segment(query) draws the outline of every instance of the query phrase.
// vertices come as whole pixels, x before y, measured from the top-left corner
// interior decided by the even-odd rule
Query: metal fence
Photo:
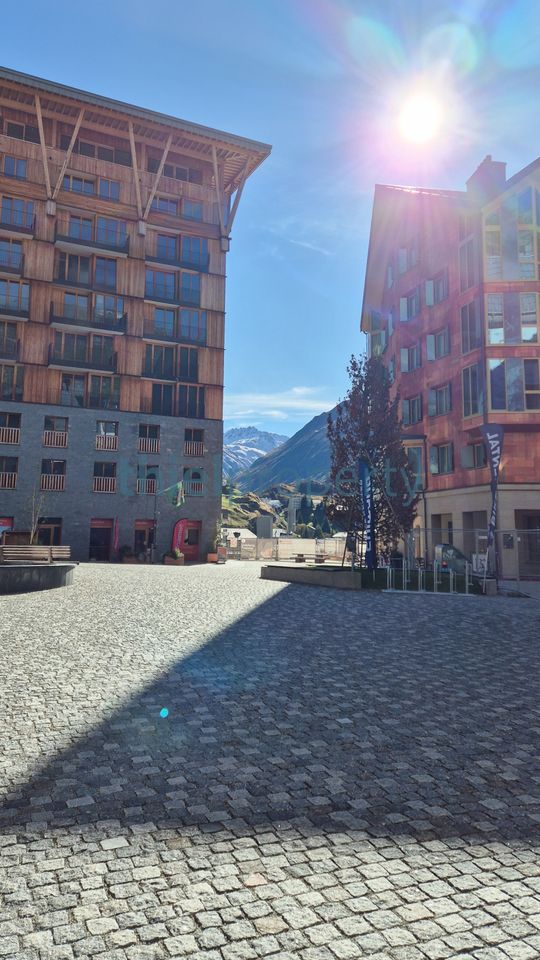
[[[470,564],[473,573],[483,575],[487,564],[487,575],[518,582],[522,579],[540,579],[540,528],[520,529],[498,529],[495,534],[495,545],[487,550],[487,530],[483,528],[458,528],[446,526],[445,528],[426,528],[415,527],[405,539],[401,547],[405,558],[411,569],[419,565],[427,568],[432,566],[435,556],[435,546],[442,543],[450,544],[463,553]]]
[[[239,539],[238,543],[228,548],[227,554],[230,559],[287,561],[302,556],[307,559],[332,561],[341,563],[345,547],[345,539],[337,538],[311,539],[279,537],[275,538]],[[348,558],[350,563],[350,554]]]

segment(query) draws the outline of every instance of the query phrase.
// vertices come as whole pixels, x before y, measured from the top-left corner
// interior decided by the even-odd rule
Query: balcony
[[[19,360],[20,352],[20,341],[18,340],[15,342],[8,342],[0,345],[0,360],[9,360],[17,362]]]
[[[168,372],[164,371],[159,372],[153,369],[151,365],[143,364],[143,368],[141,376],[156,381],[176,382],[179,378],[171,371]]]
[[[192,457],[200,457],[204,455],[204,443],[201,441],[184,441],[184,455]]]
[[[112,315],[99,315],[94,312],[70,311],[51,303],[50,308],[49,323],[54,326],[59,325],[70,328],[78,332],[85,330],[89,332],[95,329],[108,331],[120,335],[126,334],[127,325],[127,313],[120,317],[116,317]]]
[[[8,296],[0,298],[0,318],[23,320],[29,320],[29,304],[28,300]]]
[[[93,476],[93,493],[116,493],[116,477],[111,477]]]
[[[96,434],[95,447],[97,450],[114,451],[118,450],[118,435],[114,434]]]
[[[7,274],[21,276],[24,271],[24,256],[20,250],[0,250],[0,274]]]
[[[189,306],[200,307],[200,290],[193,291],[183,288],[172,294],[167,294],[166,291],[145,287],[145,300],[167,305],[178,306]]]
[[[137,494],[147,494],[152,495],[156,493],[157,486],[157,482],[155,478],[145,478],[143,479],[137,479]]]
[[[150,320],[144,320],[143,338],[165,342],[183,343],[197,345],[206,345],[206,330],[197,331],[195,330],[174,330],[172,331],[164,330],[163,327],[157,326]]]
[[[186,496],[202,496],[204,493],[204,481],[200,480],[189,480],[184,482],[184,491]]]
[[[10,472],[0,472],[0,489],[15,489],[17,484],[17,478],[18,474]]]
[[[6,208],[2,205],[0,216],[0,233],[17,236],[22,235],[30,237],[34,236],[35,224],[35,215],[28,216],[25,212]]]
[[[16,427],[0,427],[0,443],[9,444],[20,444],[20,428]]]
[[[55,231],[55,244],[60,248],[70,252],[81,254],[87,253],[91,255],[97,251],[103,251],[115,254],[120,257],[126,258],[129,253],[129,239],[122,229],[115,231],[99,229],[94,223],[89,231],[81,226],[64,221],[58,224]]]
[[[209,257],[197,259],[195,258],[170,258],[158,253],[154,256],[146,255],[145,260],[147,263],[158,264],[178,269],[185,269],[207,273],[209,270]]]
[[[117,354],[96,360],[88,356],[83,359],[67,356],[63,353],[56,351],[53,345],[49,345],[48,366],[55,368],[66,368],[72,370],[91,370],[106,373],[115,373],[117,365]]]
[[[65,475],[47,474],[41,474],[40,481],[40,490],[42,491],[61,492],[65,490]]]
[[[146,453],[157,454],[160,452],[160,438],[138,437],[138,452],[142,453]]]
[[[49,447],[66,448],[68,445],[68,435],[67,431],[44,430],[42,441],[44,447]]]

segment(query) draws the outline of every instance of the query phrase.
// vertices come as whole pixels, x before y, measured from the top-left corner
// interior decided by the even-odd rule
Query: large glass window
[[[63,179],[63,189],[69,191],[82,194],[91,195],[95,194],[95,184],[93,180],[73,175],[65,175]]]
[[[173,416],[173,384],[153,384],[152,386],[152,390],[151,413],[168,416]]]
[[[481,334],[478,305],[476,301],[472,301],[461,308],[462,354],[467,353],[481,345]]]
[[[29,312],[30,284],[23,282],[13,281],[0,279],[0,307],[7,311],[24,314]]]
[[[93,234],[93,223],[91,219],[79,216],[75,216],[71,215],[69,219],[68,234],[71,238],[82,240],[91,241]]]
[[[504,325],[503,294],[488,294],[487,299],[488,331],[488,342],[491,344],[504,344]]]
[[[462,376],[463,400],[463,416],[468,417],[480,413],[481,398],[480,377],[480,368],[477,363],[463,369]]]
[[[63,282],[78,285],[88,286],[90,282],[90,258],[86,256],[81,256],[74,254],[69,254],[61,252],[58,256],[56,275],[56,279]]]
[[[24,367],[18,367],[5,364],[0,364],[0,399],[5,400],[23,401]]]
[[[520,294],[521,338],[522,342],[538,342],[537,294]]]
[[[204,418],[205,414],[205,391],[204,387],[189,386],[181,384],[179,386],[179,404],[178,415],[182,417]]]
[[[170,309],[154,307],[154,330],[156,334],[161,334],[169,338],[173,338],[175,331],[175,311]]]
[[[118,377],[98,376],[90,376],[90,383],[89,406],[107,409],[119,409],[119,402],[120,382]]]
[[[100,178],[99,183],[99,195],[101,198],[115,201],[119,201],[120,197],[120,185],[118,181],[104,178]]]
[[[402,419],[404,425],[409,425],[417,423],[422,420],[422,397],[420,394],[412,398],[403,400],[402,409]]]
[[[463,291],[474,285],[475,281],[474,246],[474,239],[468,241],[461,245],[459,252],[460,274],[460,290]]]
[[[4,224],[13,226],[28,230],[32,229],[34,218],[34,208],[33,201],[29,201],[3,196],[0,213],[0,221]]]
[[[126,223],[122,221],[106,217],[97,217],[96,228],[96,238],[97,242],[114,247],[123,248],[126,243],[127,232]]]
[[[8,240],[0,239],[0,268],[9,271],[19,271],[22,265],[23,249],[22,243],[14,240]]]
[[[158,233],[156,245],[156,254],[159,259],[170,261],[174,261],[178,260],[178,241],[177,237],[169,235],[159,235]]]
[[[144,375],[149,377],[166,378],[172,378],[175,374],[175,348],[152,344],[147,344],[145,350],[145,354]]]
[[[57,360],[80,362],[85,362],[88,354],[88,337],[81,335],[59,331],[55,331],[54,340],[54,347],[53,358]]]
[[[195,342],[204,343],[206,340],[206,311],[186,309],[180,309],[180,339],[189,340]]]
[[[155,196],[151,204],[151,210],[157,212],[169,215],[176,216],[178,215],[178,200],[160,196]]]
[[[201,201],[196,201],[185,199],[182,200],[182,216],[187,219],[198,221],[202,221],[203,217],[203,205]]]
[[[74,294],[65,292],[64,297],[63,316],[67,318],[83,321],[88,320],[89,316],[89,297],[85,295]]]
[[[27,163],[26,159],[19,158],[8,155],[4,155],[3,171],[5,176],[11,177],[22,180],[27,178]]]
[[[198,350],[193,348],[181,347],[179,350],[179,376],[181,380],[192,381],[198,381]]]
[[[208,261],[208,243],[206,238],[182,236],[182,262],[188,264],[206,269]]]
[[[452,472],[454,468],[453,447],[453,443],[448,443],[432,446],[430,450],[430,472],[433,474],[447,474]]]
[[[60,403],[64,405],[80,407],[84,407],[86,379],[84,375],[62,374],[61,383]]]
[[[451,385],[448,383],[438,387],[429,389],[428,396],[428,414],[432,417],[447,414],[451,409]]]
[[[101,288],[112,290],[116,290],[116,273],[117,269],[116,260],[97,257],[95,263],[95,285]]]
[[[526,359],[523,361],[524,371],[525,400],[525,408],[528,410],[540,410],[540,373],[539,369],[540,361],[537,359]]]
[[[17,324],[0,320],[0,357],[7,359],[16,359],[17,351]]]
[[[148,269],[146,271],[146,283],[145,296],[168,301],[174,301],[175,297],[175,274]]]

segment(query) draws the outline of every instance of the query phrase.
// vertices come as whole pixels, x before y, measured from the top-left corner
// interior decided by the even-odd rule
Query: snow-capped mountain
[[[254,427],[249,426],[232,428],[225,432],[224,437],[223,464],[223,473],[225,477],[234,477],[238,472],[247,468],[257,459],[289,440],[287,436],[261,431]]]

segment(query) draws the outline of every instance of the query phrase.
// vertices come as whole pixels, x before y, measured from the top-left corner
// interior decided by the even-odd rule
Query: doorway
[[[39,518],[37,532],[37,542],[39,545],[54,546],[61,544],[62,525],[62,518],[53,518],[43,517]]]
[[[154,542],[154,520],[135,520],[134,547],[134,553],[140,562],[151,562],[152,550]]]
[[[186,561],[195,562],[199,560],[200,536],[202,523],[199,521],[183,520],[178,521],[174,528],[172,542],[172,550],[178,549],[183,553]]]
[[[100,562],[106,562],[110,560],[111,552],[113,529],[113,519],[91,519],[89,551],[89,559]]]

